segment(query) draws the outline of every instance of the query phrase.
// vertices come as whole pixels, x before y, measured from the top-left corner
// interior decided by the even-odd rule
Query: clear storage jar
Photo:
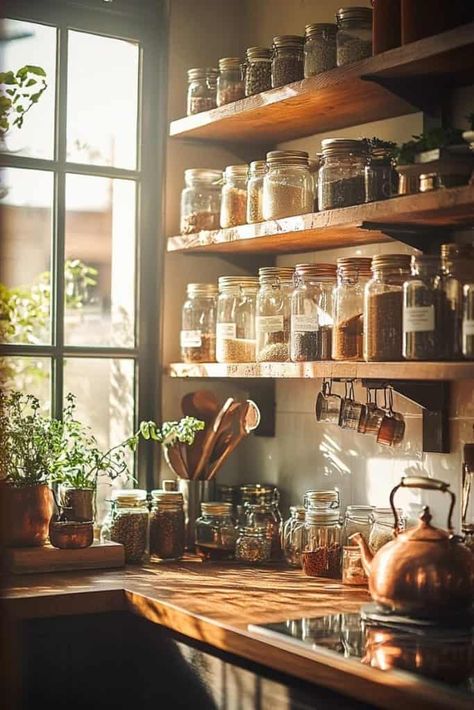
[[[230,276],[219,277],[219,294],[217,302],[216,335],[216,358],[218,362],[226,363],[239,362],[255,362],[256,354],[256,305],[258,285],[258,277]]]
[[[311,508],[323,510],[338,510],[340,506],[340,495],[337,489],[320,490],[316,489],[306,491],[303,498],[303,505],[306,510]]]
[[[271,79],[272,49],[265,47],[249,47],[246,52],[245,79],[245,95],[249,96],[266,91],[272,87]]]
[[[185,174],[185,187],[181,194],[180,225],[180,232],[184,235],[196,233],[202,230],[219,230],[222,181],[223,176],[222,171],[207,169],[186,169]]]
[[[215,68],[193,68],[188,70],[187,110],[187,115],[191,115],[217,107],[217,80],[218,70]]]
[[[239,536],[236,542],[236,553],[235,551],[236,560],[249,564],[260,564],[271,559],[271,541],[267,536],[264,528],[251,526],[245,526],[240,531]]]
[[[361,551],[358,546],[346,545],[343,547],[342,566],[342,584],[350,586],[366,586],[368,582],[368,579],[363,567]]]
[[[282,519],[278,506],[273,503],[265,503],[261,502],[256,504],[246,503],[244,506],[244,512],[247,526],[263,529],[267,538],[270,542],[270,559],[275,560],[281,559],[282,551],[281,545]]]
[[[403,285],[410,273],[411,256],[406,254],[385,254],[374,256],[372,260],[372,279],[366,284],[364,296],[364,359],[368,361],[400,361],[402,357],[403,333]]]
[[[462,357],[463,309],[464,298],[463,293],[464,285],[471,283],[474,279],[474,246],[470,244],[460,244],[450,243],[441,245],[441,258],[443,283],[447,299],[447,306],[448,310],[447,319],[449,330],[454,333],[451,348],[449,348],[450,343],[446,342],[447,349],[446,358],[458,359]]]
[[[250,163],[247,191],[247,223],[257,223],[264,220],[263,213],[263,189],[264,179],[267,169],[267,165],[265,161],[254,161]]]
[[[391,508],[381,508],[377,507],[370,513],[370,529],[368,543],[370,549],[374,555],[383,545],[394,539],[394,531],[395,519]],[[404,532],[406,520],[402,510],[397,507],[398,527],[398,532]]]
[[[319,170],[318,191],[318,206],[320,211],[365,203],[365,168],[367,160],[367,148],[365,142],[361,140],[339,139],[323,139],[322,144],[322,163]]]
[[[307,576],[332,578],[336,579],[341,577],[341,556],[342,552],[341,539],[341,526],[338,510],[320,510],[312,508],[306,510],[304,533],[304,546],[302,554],[302,567]]]
[[[192,283],[187,285],[187,297],[182,308],[182,328],[180,334],[181,355],[182,361],[186,363],[201,362],[216,362],[216,311],[217,287],[213,284]]]
[[[247,164],[233,165],[227,166],[224,172],[224,183],[222,187],[221,200],[220,226],[223,228],[228,228],[244,224],[246,223],[247,211],[247,190],[248,168]]]
[[[367,7],[360,7],[352,6],[339,9],[336,14],[337,30],[336,42],[337,44],[337,65],[341,66],[362,60],[368,57],[372,56],[372,9]]]
[[[398,175],[395,169],[395,164],[393,158],[393,148],[380,146],[370,146],[370,140],[367,161],[365,168],[365,184],[366,202],[378,201],[390,198],[398,194]]]
[[[342,257],[337,260],[337,284],[334,294],[334,317],[332,359],[337,360],[349,360],[354,361],[363,360],[363,339],[364,321],[363,317],[364,303],[364,289],[371,275],[371,258],[361,257]]]
[[[304,77],[308,78],[329,70],[335,67],[337,63],[336,50],[336,39],[337,25],[333,23],[315,23],[306,25],[305,30],[304,57]]]
[[[149,532],[150,542],[150,554],[151,560],[177,560],[183,556],[185,548],[185,524],[183,494],[177,491],[152,490],[151,495],[152,499],[150,517],[150,528]]]
[[[293,281],[294,267],[261,267],[259,271],[259,288],[256,305],[256,336],[257,340],[256,357],[259,362],[285,362],[290,360],[290,333],[291,295],[293,288]]]
[[[293,567],[301,567],[301,554],[303,550],[304,538],[304,532],[305,510],[304,506],[290,506],[290,518],[283,524],[282,541],[282,545],[284,557],[288,564]]]
[[[110,541],[122,544],[124,547],[126,563],[137,564],[143,562],[147,554],[148,540],[148,531],[149,515],[147,505],[147,494],[145,490],[137,489],[113,489],[112,494],[112,504],[111,509],[103,524],[101,531],[101,541]]]
[[[201,515],[195,522],[196,538],[196,552],[202,559],[212,561],[219,561],[233,559],[238,532],[232,517],[232,507],[231,503],[213,502],[201,503]]]
[[[240,99],[244,98],[245,93],[244,88],[244,82],[242,72],[242,65],[239,57],[220,58],[218,63],[219,69],[219,73],[217,79],[217,106],[222,106]]]
[[[312,212],[314,207],[314,186],[313,177],[309,169],[308,153],[304,151],[294,150],[290,151],[271,151],[266,155],[267,169],[263,184],[263,220],[277,219]]]
[[[273,38],[273,55],[271,69],[271,73],[272,87],[275,88],[304,79],[304,37],[297,35],[280,35]]]
[[[332,264],[301,264],[296,266],[294,277],[295,288],[291,298],[291,361],[296,362],[304,362],[331,359],[333,324],[333,293],[336,280],[336,267]]]
[[[357,533],[360,533],[368,544],[371,525],[371,515],[375,509],[375,506],[359,505],[349,505],[346,509],[344,517],[342,537],[343,544],[349,546],[353,545],[350,541],[351,536]]]

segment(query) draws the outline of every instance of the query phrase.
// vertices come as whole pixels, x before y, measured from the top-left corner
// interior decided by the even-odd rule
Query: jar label
[[[218,323],[216,327],[216,335],[217,339],[225,339],[236,338],[236,323]]]
[[[465,319],[463,322],[462,327],[463,337],[474,336],[474,320],[470,320]]]
[[[403,313],[403,329],[405,333],[414,332],[418,332],[435,331],[435,314],[434,305],[423,307],[405,307]]]
[[[291,321],[291,325],[292,331],[312,332],[316,332],[318,328],[316,317],[312,316],[304,315],[292,315]]]
[[[256,324],[257,330],[261,333],[272,333],[279,332],[284,330],[284,319],[282,315],[276,315],[274,316],[257,316],[256,320]]]
[[[202,343],[202,335],[200,330],[181,330],[180,335],[180,344],[182,348],[201,347]]]

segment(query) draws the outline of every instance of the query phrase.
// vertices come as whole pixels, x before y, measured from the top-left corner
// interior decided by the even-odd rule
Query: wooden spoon
[[[188,474],[180,453],[178,446],[174,443],[173,445],[164,447],[164,456],[166,461],[170,467],[176,474],[178,477],[186,479],[188,478]]]
[[[208,423],[214,421],[219,411],[219,403],[216,397],[212,391],[204,390],[200,390],[186,394],[182,397],[181,404],[182,411],[185,416],[192,416],[202,420]]]
[[[213,463],[209,470],[207,480],[212,479],[222,465],[242,440],[245,437],[252,431],[258,427],[261,417],[259,407],[251,400],[247,400],[240,410],[240,425],[238,435],[233,435],[228,445],[224,451]]]
[[[201,454],[198,463],[194,469],[192,477],[194,480],[198,478],[209,460],[216,440],[217,433],[226,414],[235,400],[231,397],[228,398],[219,412],[212,426],[208,425],[206,428],[206,435],[203,442]]]

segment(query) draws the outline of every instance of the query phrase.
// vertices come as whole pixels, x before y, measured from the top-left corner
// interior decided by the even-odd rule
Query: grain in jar
[[[227,166],[224,173],[224,183],[222,187],[221,200],[220,225],[223,228],[228,228],[244,224],[246,223],[247,211],[247,188],[248,168],[247,164],[233,165]]]
[[[216,108],[217,80],[218,70],[215,68],[193,68],[188,70],[187,112],[188,116],[204,111]]]
[[[217,362],[227,363],[246,362],[255,362],[256,354],[256,300],[259,281],[257,277],[233,276],[224,276],[219,278],[219,294],[217,303],[216,334],[216,356]]]
[[[338,29],[336,38],[337,48],[337,65],[342,66],[365,59],[372,56],[372,9],[367,7],[362,7],[352,6],[339,9],[336,14],[336,20]]]
[[[260,222],[264,220],[263,213],[263,189],[264,177],[267,170],[267,166],[265,161],[254,161],[250,163],[247,193],[247,220],[248,224]]]
[[[365,168],[367,160],[367,147],[365,142],[361,140],[343,139],[323,139],[322,144],[322,160],[318,178],[318,204],[319,210],[335,209],[365,203]]]
[[[183,495],[177,491],[154,490],[151,494],[152,498],[150,517],[150,552],[151,560],[177,560],[183,556],[185,547],[185,525]]]
[[[219,59],[218,65],[219,69],[219,73],[217,79],[217,106],[222,106],[240,99],[244,98],[245,95],[241,61],[239,57],[228,57]]]
[[[263,183],[263,206],[262,210],[264,220],[277,219],[312,212],[314,207],[314,181],[309,169],[309,162],[308,153],[304,151],[294,150],[290,151],[271,151],[266,155],[267,169]]]
[[[217,288],[215,284],[192,283],[187,285],[187,296],[182,309],[182,328],[180,334],[181,355],[182,361],[186,363],[201,362],[215,362],[216,356],[216,310]]]
[[[342,257],[337,260],[337,284],[334,295],[334,319],[332,356],[334,360],[363,360],[363,338],[364,320],[363,316],[364,302],[364,289],[371,275],[371,257]]]
[[[207,169],[186,169],[185,174],[185,187],[181,194],[180,227],[180,233],[184,235],[196,233],[202,230],[217,230],[220,225],[220,213],[222,178],[222,171]]]
[[[245,81],[245,95],[249,96],[266,91],[272,87],[271,78],[272,50],[266,47],[249,47],[246,52]]]
[[[119,543],[124,545],[125,563],[138,564],[143,562],[147,553],[149,516],[146,498],[146,491],[139,489],[113,489],[112,494],[112,505],[111,510],[103,525],[101,532],[101,540]]]
[[[335,67],[337,62],[336,55],[336,39],[337,25],[334,23],[312,23],[305,26],[304,63],[304,77],[308,78],[329,70]]]
[[[271,70],[272,87],[275,88],[300,80],[304,78],[304,37],[297,35],[280,35],[273,38],[273,54]]]
[[[259,290],[257,295],[256,314],[257,362],[285,362],[290,360],[290,333],[291,295],[293,288],[293,281],[294,267],[261,267],[259,271]]]
[[[336,268],[334,264],[301,264],[296,266],[294,277],[295,286],[291,300],[291,358],[293,362],[304,362],[322,360],[329,360],[331,356],[333,325],[333,294],[336,277]]]

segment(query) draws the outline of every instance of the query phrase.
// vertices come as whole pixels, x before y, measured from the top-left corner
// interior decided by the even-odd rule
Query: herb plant
[[[13,127],[22,128],[25,116],[38,101],[47,88],[46,73],[44,69],[38,66],[26,65],[14,72],[12,71],[0,72],[0,83],[1,87],[0,100],[0,136],[4,136]]]
[[[462,135],[462,131],[458,129],[437,127],[424,132],[418,135],[412,136],[412,140],[404,143],[398,148],[397,155],[397,160],[398,164],[403,165],[413,163],[416,155],[422,152],[445,147],[452,145],[458,145],[463,143]]]

